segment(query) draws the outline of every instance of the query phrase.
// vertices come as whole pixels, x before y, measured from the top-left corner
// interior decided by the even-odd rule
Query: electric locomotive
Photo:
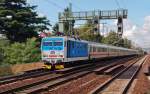
[[[44,61],[45,65],[46,68],[49,69],[55,68],[56,69],[60,69],[64,68],[65,61],[66,62],[71,62],[81,60],[88,60],[88,43],[87,41],[79,40],[75,40],[74,38],[64,37],[45,37],[47,38],[43,38],[42,41],[41,45],[42,59]]]

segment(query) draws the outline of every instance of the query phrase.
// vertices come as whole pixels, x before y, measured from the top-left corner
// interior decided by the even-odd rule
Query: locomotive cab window
[[[43,42],[43,46],[52,46],[52,42]]]
[[[62,46],[63,44],[63,42],[53,42],[53,45],[56,46]]]

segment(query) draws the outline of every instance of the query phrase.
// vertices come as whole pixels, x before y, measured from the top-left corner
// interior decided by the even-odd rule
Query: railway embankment
[[[0,76],[3,76],[16,74],[26,71],[38,69],[43,67],[44,64],[40,62],[38,62],[34,63],[22,64],[18,64],[10,66],[6,66],[0,67]]]

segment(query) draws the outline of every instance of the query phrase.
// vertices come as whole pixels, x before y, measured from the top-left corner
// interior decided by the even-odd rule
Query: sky
[[[125,21],[124,19],[124,32],[123,37],[126,37],[131,40],[137,45],[144,48],[150,48],[150,0],[27,0],[28,3],[32,5],[37,5],[36,11],[38,12],[40,16],[46,16],[50,21],[50,22],[52,25],[58,22],[58,13],[63,11],[69,4],[70,3],[72,3],[72,7],[73,11],[80,11],[99,10],[110,10],[124,8],[124,9],[128,9],[128,17]],[[113,27],[116,26],[116,22],[117,21],[113,20],[109,27]]]

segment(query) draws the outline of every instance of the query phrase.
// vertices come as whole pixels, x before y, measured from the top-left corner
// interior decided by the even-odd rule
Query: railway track
[[[17,77],[19,78],[17,80],[13,80],[9,81],[7,78],[8,81],[4,82],[6,81],[1,82],[4,83],[0,85],[0,93],[29,93],[38,92],[40,90],[44,90],[49,88],[54,87],[60,84],[62,84],[69,81],[85,75],[92,72],[93,69],[101,66],[103,64],[92,64],[92,67],[91,65],[87,66],[84,67],[78,70],[76,69],[78,71],[72,71],[68,73],[63,74],[59,74],[55,73],[51,74],[47,72],[42,74],[41,72],[41,74],[39,73],[36,75],[25,76],[21,76],[22,78]],[[113,61],[112,59],[111,63]],[[106,64],[108,63],[107,61]]]
[[[60,71],[52,71],[41,69],[36,69],[38,70],[34,70],[23,72],[25,73],[10,76],[2,77],[0,79],[0,85],[8,84],[16,81],[21,80],[27,79],[40,76],[46,75],[59,72]],[[76,69],[88,66],[91,66],[91,64],[87,64],[83,66],[82,65],[78,67],[74,68]],[[69,70],[67,71],[71,71],[73,70]]]
[[[24,79],[36,77],[48,74],[51,72],[47,71],[43,71],[45,70],[41,71],[37,71],[29,73],[25,73],[12,76],[6,77],[4,77],[0,78],[0,85],[11,83],[19,80],[24,80]]]
[[[82,77],[88,74],[92,73],[95,68],[102,67],[101,65],[102,64],[98,65],[87,67],[84,69],[79,70],[72,73],[66,76],[64,76],[60,78],[54,80],[50,80],[42,83],[40,84],[38,84],[29,88],[27,88],[23,90],[20,91],[22,92],[17,92],[17,94],[22,94],[26,93],[24,94],[34,93],[38,93],[49,89],[60,85],[71,81]],[[118,61],[115,62],[114,60],[114,63],[118,64],[116,63],[122,62],[122,60],[118,60]],[[124,59],[125,60],[123,61],[128,60],[132,58],[128,58]]]
[[[145,61],[147,57],[146,56],[144,57],[138,61],[130,64],[129,63],[128,67],[127,67],[118,73],[113,77],[107,80],[102,84],[90,92],[88,93],[91,94],[126,94],[126,93],[128,90],[132,82],[136,76],[136,75],[140,69],[142,65]]]
[[[3,78],[4,80],[0,82],[1,83],[0,86],[0,93],[7,93],[16,91],[20,89],[34,85],[40,83],[44,82],[48,80],[51,80],[56,79],[63,76],[63,74],[57,74],[57,71],[44,71],[40,72],[35,72],[29,73],[25,75],[19,75],[11,77],[5,78],[7,79]],[[92,64],[88,64],[80,67],[76,67],[78,68],[76,69],[89,66]],[[75,72],[71,72],[69,73],[64,75],[69,75]],[[73,71],[72,69],[71,71]]]
[[[96,73],[95,75],[95,70],[92,70],[94,71],[84,76],[71,81],[69,83],[63,84],[53,88],[49,89],[48,92],[44,93],[40,93],[43,94],[66,94],[67,91],[67,94],[86,94],[91,90],[93,89],[100,84],[102,84],[103,83],[114,75],[114,72],[117,70],[112,70],[113,72],[111,73],[110,71],[111,75],[105,74],[105,71],[110,69],[116,66],[116,64],[112,64],[102,67],[99,68],[104,70],[99,70],[101,71],[100,73],[102,74],[98,74]],[[127,60],[127,61],[122,59],[120,62],[115,62],[119,64],[124,64],[126,66],[136,60],[138,59],[136,57],[135,59]],[[119,70],[121,70],[120,68]]]
[[[24,76],[28,75],[32,74],[31,75],[35,73],[43,72],[44,71],[43,68],[39,68],[41,69],[36,69],[22,72],[18,74],[12,75],[1,77],[0,76],[0,81],[3,81],[12,79]]]

